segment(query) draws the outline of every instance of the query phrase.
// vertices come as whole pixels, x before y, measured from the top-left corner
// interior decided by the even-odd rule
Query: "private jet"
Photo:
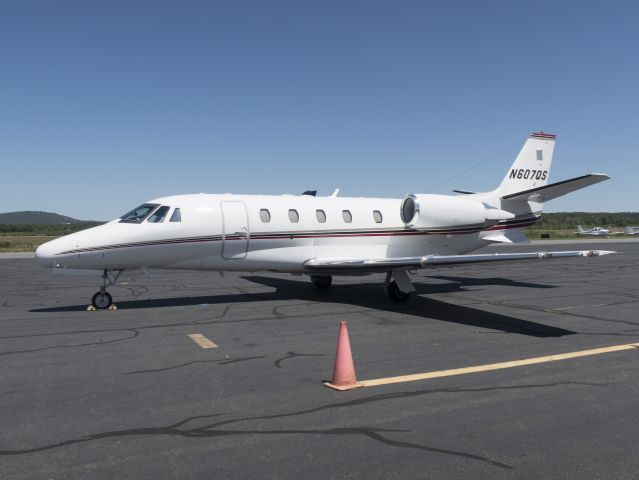
[[[608,175],[593,173],[551,184],[548,181],[556,135],[539,132],[531,134],[497,188],[483,193],[465,191],[460,195],[414,193],[398,199],[341,197],[337,194],[319,197],[308,191],[306,195],[263,195],[195,194],[162,197],[148,201],[106,224],[56,239],[42,245],[36,251],[37,262],[59,272],[89,272],[101,276],[101,287],[91,300],[95,309],[110,308],[113,301],[108,289],[123,271],[147,268],[253,272],[260,271],[308,275],[315,286],[322,289],[330,287],[333,276],[386,273],[384,285],[391,300],[405,302],[415,290],[408,273],[414,270],[465,264],[595,257],[613,253],[605,250],[472,254],[476,250],[495,243],[527,243],[521,229],[539,222],[544,202],[608,179]]]

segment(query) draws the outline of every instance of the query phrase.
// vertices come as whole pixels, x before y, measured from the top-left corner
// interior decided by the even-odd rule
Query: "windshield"
[[[120,219],[120,223],[141,223],[154,209],[158,207],[158,204],[144,204],[123,215]]]
[[[169,206],[161,206],[161,207],[154,211],[152,215],[148,217],[147,222],[150,223],[162,223],[164,220],[170,208]]]

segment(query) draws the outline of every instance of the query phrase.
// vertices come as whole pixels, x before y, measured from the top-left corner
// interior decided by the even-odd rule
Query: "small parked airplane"
[[[577,231],[574,233],[580,236],[602,236],[607,238],[612,235],[616,234],[607,229],[600,227],[594,227],[584,231],[583,226],[579,225],[577,227]]]
[[[635,226],[626,226],[624,230],[624,234],[629,235],[635,235],[639,234],[639,227]]]
[[[337,197],[337,191],[329,197],[316,197],[313,192],[298,196],[192,194],[164,197],[149,201],[111,222],[45,243],[36,250],[37,261],[62,273],[86,269],[102,276],[102,285],[92,299],[94,308],[108,308],[113,302],[108,290],[123,270],[149,268],[231,271],[265,271],[307,274],[318,288],[329,288],[333,275],[356,275],[377,272],[386,273],[385,286],[391,300],[406,301],[415,290],[408,274],[410,270],[448,265],[574,257],[590,257],[615,253],[601,250],[479,254],[468,253],[494,243],[528,243],[520,229],[538,222],[544,202],[607,179],[607,175],[594,173],[547,185],[556,136],[541,132],[530,135],[500,185],[493,191],[481,193],[466,192],[462,195],[410,194],[402,199]]]

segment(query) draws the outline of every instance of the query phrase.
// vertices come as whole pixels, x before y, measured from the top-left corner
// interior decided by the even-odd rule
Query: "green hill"
[[[49,212],[37,211],[20,211],[16,212],[0,213],[0,224],[13,225],[19,224],[24,225],[63,225],[83,223],[93,223],[86,221],[78,220],[70,217]]]
[[[54,213],[38,211],[21,211],[17,212],[0,213],[0,236],[22,235],[31,236],[59,236],[64,235],[102,224],[103,222],[77,220],[71,217],[61,215]]]

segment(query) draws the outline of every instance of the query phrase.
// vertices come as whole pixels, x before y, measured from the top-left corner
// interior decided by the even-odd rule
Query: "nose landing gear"
[[[108,292],[104,291],[98,291],[93,295],[92,300],[92,305],[97,309],[105,309],[112,305],[112,296]]]
[[[102,277],[102,284],[99,291],[94,294],[92,298],[92,306],[96,309],[109,309],[114,308],[111,295],[105,289],[115,283],[121,274],[123,270],[115,270],[115,271],[104,269]]]

